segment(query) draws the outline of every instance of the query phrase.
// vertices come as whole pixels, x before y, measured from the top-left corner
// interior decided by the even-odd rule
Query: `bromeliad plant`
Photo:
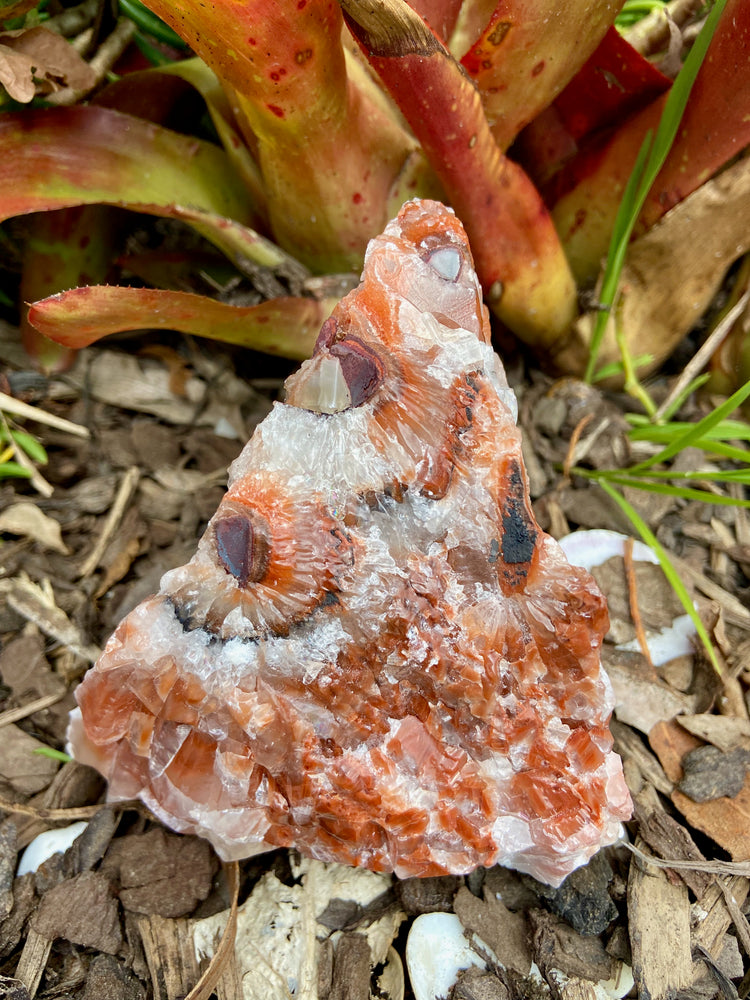
[[[546,360],[580,374],[586,361],[591,331],[579,316],[579,294],[595,287],[616,221],[616,210],[645,138],[659,123],[672,83],[625,42],[612,26],[621,3],[615,0],[342,0],[180,0],[148,0],[147,6],[191,46],[197,57],[128,76],[83,106],[20,110],[0,115],[0,219],[37,212],[27,244],[23,295],[32,301],[26,332],[28,347],[49,368],[64,360],[35,330],[72,349],[119,330],[159,326],[224,339],[297,358],[306,357],[334,298],[311,294],[309,276],[359,270],[366,243],[409,196],[438,196],[452,204],[467,228],[488,304],[498,320]],[[638,241],[650,238],[667,209],[706,190],[713,177],[750,142],[750,0],[716,0],[714,37],[695,81],[677,137],[646,194],[634,231]],[[112,206],[182,220],[211,242],[244,274],[270,273],[294,293],[240,308],[173,288],[160,290],[99,285],[111,262]],[[221,145],[164,127],[187,86],[201,93]],[[655,366],[696,318],[683,311],[671,328],[659,318],[660,343],[648,347]],[[706,305],[729,264],[745,248],[734,238],[708,288],[690,289],[691,300]],[[733,213],[750,233],[750,199],[736,194]],[[693,266],[702,269],[702,234],[695,233],[690,245]],[[740,190],[748,174],[743,161],[734,166]],[[602,363],[616,357],[604,344]],[[667,301],[679,289],[662,288]]]

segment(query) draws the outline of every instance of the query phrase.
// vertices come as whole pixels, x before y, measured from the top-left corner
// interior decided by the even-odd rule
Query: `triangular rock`
[[[74,755],[108,777],[110,801],[140,797],[170,828],[206,836],[224,859],[243,858],[279,846],[293,846],[310,856],[414,877],[463,872],[499,861],[555,884],[616,836],[632,807],[607,726],[613,698],[598,655],[607,624],[606,604],[589,574],[568,564],[556,543],[538,528],[530,506],[514,397],[490,342],[489,324],[464,230],[452,212],[434,201],[412,201],[369,247],[362,282],[338,307],[322,329],[314,355],[287,383],[287,402],[276,404],[232,467],[229,489],[189,564],[164,575],[160,592],[128,614],[79,688],[70,734]]]

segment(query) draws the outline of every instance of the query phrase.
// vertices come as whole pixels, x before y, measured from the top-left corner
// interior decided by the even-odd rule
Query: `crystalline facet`
[[[598,656],[607,621],[605,602],[588,573],[570,566],[556,543],[539,529],[531,512],[513,396],[489,339],[489,324],[464,231],[452,212],[436,202],[414,201],[369,246],[363,280],[324,325],[313,357],[287,382],[287,402],[275,406],[231,468],[229,489],[190,563],[165,575],[160,590],[125,618],[79,689],[69,737],[75,755],[107,776],[111,801],[138,796],[171,828],[208,837],[224,859],[247,857],[278,846],[295,846],[308,856],[412,876],[467,872],[480,865],[507,864],[555,884],[616,836],[632,807],[607,726],[613,699]]]

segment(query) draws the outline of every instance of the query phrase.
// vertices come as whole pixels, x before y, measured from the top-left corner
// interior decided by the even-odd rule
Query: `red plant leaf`
[[[416,143],[362,81],[349,80],[341,37],[341,14],[337,5],[326,0],[215,0],[209,5],[200,0],[147,0],[147,5],[178,32],[233,91],[249,145],[255,146],[264,182],[272,232],[277,242],[316,272],[359,269],[367,240],[380,231],[387,220],[389,194],[409,161],[420,156]],[[410,193],[428,193],[423,187]]]
[[[117,212],[103,205],[85,205],[32,215],[26,224],[20,290],[21,303],[25,303],[76,285],[91,284],[106,280],[118,237]],[[25,350],[41,369],[48,372],[65,370],[73,361],[74,353],[43,336],[28,321],[25,305],[21,313],[21,333]]]
[[[750,59],[750,0],[729,0],[720,20],[692,90],[675,142],[650,192],[634,232],[634,238],[651,228],[662,215],[702,184],[750,143],[750,73],[746,70]],[[657,126],[666,98],[662,96],[619,128],[607,142],[596,140],[559,173],[556,183],[564,194],[554,202],[553,215],[578,281],[584,283],[593,281],[606,251],[621,196],[646,133]]]
[[[557,95],[576,73],[599,44],[621,6],[621,0],[531,0],[499,0],[490,20],[480,37],[463,57],[461,62],[479,87],[487,116],[496,140],[502,149],[507,148],[521,129],[536,117]]]
[[[610,126],[621,125],[627,116],[648,105],[670,87],[671,81],[623,39],[616,29],[611,27],[596,50],[552,104],[541,112],[519,135],[514,146],[514,155],[527,170],[548,204],[554,204],[562,194],[553,178],[558,171],[578,154],[581,141],[590,134]],[[568,173],[566,183],[571,186],[571,177]]]
[[[615,27],[611,27],[594,52],[555,100],[554,106],[561,120],[575,140],[579,140],[590,133],[608,126],[621,124],[627,116],[650,103],[670,88],[671,81],[622,37]]]
[[[441,40],[447,44],[456,27],[457,22],[461,14],[463,0],[409,0],[409,4],[430,27]]]
[[[503,155],[492,137],[476,87],[417,14],[402,0],[384,0],[376,7],[362,0],[341,0],[349,27],[416,134],[445,189],[449,199],[468,232],[476,264],[490,307],[521,339],[539,346],[551,346],[568,328],[576,313],[576,293],[572,277],[550,218],[537,192],[521,168]]]
[[[0,221],[16,215],[86,204],[104,203],[186,221],[227,254],[241,270],[246,258],[262,266],[299,273],[301,268],[275,245],[247,227],[254,217],[251,200],[224,153],[212,144],[172,132],[151,123],[105,108],[90,106],[8,113],[0,117]]]
[[[288,297],[271,300],[249,307],[237,307],[195,294],[175,291],[111,286],[91,286],[72,289],[33,303],[29,310],[29,322],[46,337],[68,347],[82,348],[110,334],[130,330],[154,328],[175,330],[295,359],[309,358],[322,324],[330,314],[337,300]]]

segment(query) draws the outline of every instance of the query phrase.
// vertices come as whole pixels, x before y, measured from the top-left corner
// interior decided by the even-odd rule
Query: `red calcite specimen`
[[[605,601],[587,572],[569,566],[556,543],[536,525],[529,501],[513,395],[490,343],[489,325],[463,227],[451,211],[432,201],[412,201],[369,247],[361,285],[343,300],[321,331],[314,355],[287,383],[287,402],[276,404],[231,469],[230,487],[190,563],[165,575],[159,592],[128,614],[79,688],[69,736],[76,759],[95,766],[108,778],[110,801],[140,797],[170,828],[206,836],[226,860],[247,857],[278,846],[293,846],[310,856],[414,877],[463,872],[500,862],[555,884],[615,837],[632,807],[607,725],[613,700],[598,654],[608,623]]]

